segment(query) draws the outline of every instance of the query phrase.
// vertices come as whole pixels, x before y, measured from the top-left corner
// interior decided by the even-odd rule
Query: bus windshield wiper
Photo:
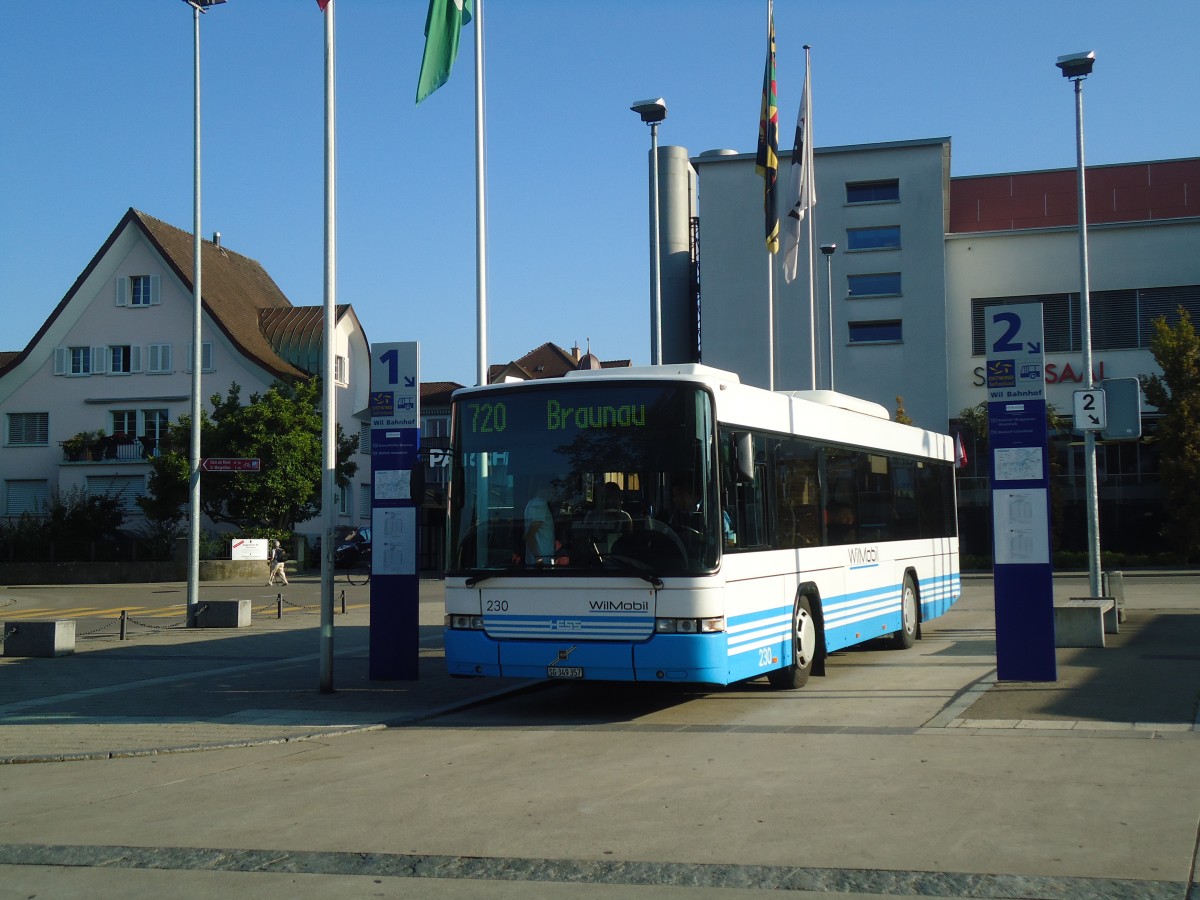
[[[612,563],[621,569],[635,575],[649,583],[657,589],[661,589],[663,585],[661,578],[646,564],[638,560],[628,557],[610,554],[604,557],[596,553],[602,565],[606,563]]]
[[[524,571],[525,567],[514,563],[499,569],[478,571],[467,578],[465,582],[466,587],[471,588],[488,579],[513,573],[519,571]]]

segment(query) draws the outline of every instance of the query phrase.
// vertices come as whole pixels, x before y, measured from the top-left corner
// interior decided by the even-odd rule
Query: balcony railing
[[[147,437],[130,438],[117,435],[96,440],[83,445],[74,444],[69,441],[60,442],[63,448],[63,462],[139,462],[158,455],[159,451],[156,439]]]

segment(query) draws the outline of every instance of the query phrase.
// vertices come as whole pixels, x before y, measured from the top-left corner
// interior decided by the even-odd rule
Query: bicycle
[[[371,570],[370,559],[356,561],[345,568],[347,581],[354,586],[360,586],[369,583],[371,576]]]

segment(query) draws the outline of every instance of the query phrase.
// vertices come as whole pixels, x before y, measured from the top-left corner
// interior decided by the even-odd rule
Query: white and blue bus
[[[445,653],[451,675],[723,685],[765,675],[774,687],[799,688],[832,651],[885,636],[898,648],[912,647],[923,622],[942,615],[961,595],[951,437],[890,421],[884,407],[829,391],[773,392],[741,384],[736,374],[692,364],[573,372],[561,378],[459,389],[453,396],[450,487],[448,497]]]

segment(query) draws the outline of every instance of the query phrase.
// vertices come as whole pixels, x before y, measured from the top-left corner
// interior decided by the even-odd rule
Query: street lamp
[[[193,281],[193,323],[192,336],[191,427],[189,458],[189,545],[187,600],[187,622],[189,627],[195,627],[198,603],[200,518],[200,440],[201,406],[202,318],[201,238],[200,119],[200,15],[210,7],[226,2],[223,0],[183,0],[193,9],[194,85]]]
[[[836,243],[820,244],[820,249],[826,260],[827,276],[828,324],[829,372],[829,389],[834,391],[834,359],[833,355],[834,339],[834,315],[832,285],[832,256],[836,249]]]
[[[1079,241],[1082,362],[1085,374],[1085,388],[1090,391],[1094,388],[1090,316],[1090,294],[1087,237],[1082,82],[1092,71],[1095,59],[1094,50],[1059,57],[1056,64],[1064,77],[1073,81],[1075,97]],[[1091,596],[1101,596],[1099,520],[1097,486],[1096,442],[1095,430],[1084,430],[1085,497],[1089,556],[1089,585]]]
[[[657,125],[666,118],[667,108],[662,98],[634,102],[630,109],[639,114],[642,121],[650,126],[651,136],[651,161],[650,188],[652,197],[650,234],[652,267],[651,282],[652,306],[652,330],[653,338],[651,352],[653,365],[662,364],[661,289],[661,261],[659,195],[659,173],[657,153]]]

